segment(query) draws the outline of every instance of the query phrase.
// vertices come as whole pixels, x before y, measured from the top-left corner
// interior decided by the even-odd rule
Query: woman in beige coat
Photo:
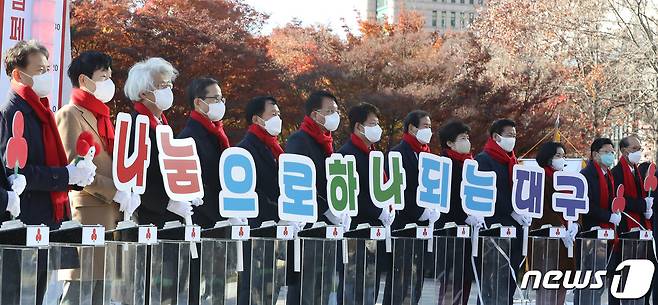
[[[81,133],[86,132],[91,134],[94,142],[99,143],[100,151],[93,159],[93,164],[97,167],[95,180],[80,191],[74,191],[69,193],[72,209],[72,218],[85,225],[92,225],[99,224],[104,226],[106,230],[113,230],[122,217],[120,211],[127,209],[131,202],[131,196],[129,192],[117,191],[114,185],[112,175],[112,154],[114,134],[113,124],[110,119],[110,109],[105,104],[113,98],[115,91],[115,87],[111,79],[111,57],[104,53],[90,51],[82,53],[72,61],[68,73],[74,88],[71,95],[71,102],[60,109],[56,114],[57,125],[69,162],[73,161],[78,155],[76,148],[77,140]],[[103,251],[97,248],[95,252],[94,269],[94,279],[98,280],[94,294],[94,304],[103,297],[100,292],[102,287],[103,269]],[[70,295],[76,296],[79,289],[78,272],[72,272],[62,276],[69,281],[65,286],[64,300]]]

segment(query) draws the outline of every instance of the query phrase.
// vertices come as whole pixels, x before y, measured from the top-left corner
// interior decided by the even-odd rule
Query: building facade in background
[[[369,20],[383,20],[396,21],[402,11],[413,11],[422,15],[425,19],[425,28],[430,31],[436,31],[442,33],[449,31],[461,31],[465,29],[474,21],[479,9],[485,5],[486,0],[363,0],[365,5],[364,12],[361,14]]]

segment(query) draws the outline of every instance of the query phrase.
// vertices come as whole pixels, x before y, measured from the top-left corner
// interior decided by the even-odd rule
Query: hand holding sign
[[[562,213],[564,219],[568,221],[568,228],[571,228],[574,222],[578,220],[580,214],[585,214],[589,212],[588,184],[586,179],[581,173],[559,171],[554,174],[553,181],[553,186],[555,190],[552,196],[552,206],[554,211]],[[568,247],[568,257],[573,257],[573,247]]]
[[[513,169],[513,178],[512,205],[515,212],[522,216],[523,232],[523,244],[522,253],[525,257],[527,254],[529,227],[533,218],[541,219],[543,212],[544,187],[545,175],[544,169],[540,167],[531,167],[516,164]]]
[[[483,172],[478,170],[478,163],[474,160],[468,159],[464,161],[462,175],[462,181],[460,187],[460,194],[462,201],[462,207],[467,214],[484,218],[493,216],[495,211],[496,196],[497,192],[496,185],[496,174],[493,172]],[[472,244],[472,256],[476,258],[478,251],[478,246],[479,226],[474,226],[471,238]]]
[[[18,174],[18,168],[24,168],[27,162],[28,150],[27,140],[23,137],[24,125],[24,118],[21,112],[17,110],[14,114],[12,122],[12,137],[9,138],[6,149],[6,168],[14,168],[14,174]]]

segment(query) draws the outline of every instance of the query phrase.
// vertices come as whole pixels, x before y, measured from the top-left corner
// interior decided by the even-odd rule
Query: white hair
[[[154,77],[160,74],[164,74],[166,77],[170,77],[173,82],[179,73],[168,61],[158,57],[153,57],[137,63],[130,68],[124,88],[124,94],[132,101],[137,101],[141,100],[140,94],[146,92],[158,89],[154,85]]]

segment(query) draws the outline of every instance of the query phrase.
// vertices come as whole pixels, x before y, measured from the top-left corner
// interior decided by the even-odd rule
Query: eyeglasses
[[[217,95],[219,96],[207,96],[201,97],[205,100],[206,99],[211,99],[211,101],[216,103],[220,102],[225,103],[226,101],[226,100],[223,96]]]

